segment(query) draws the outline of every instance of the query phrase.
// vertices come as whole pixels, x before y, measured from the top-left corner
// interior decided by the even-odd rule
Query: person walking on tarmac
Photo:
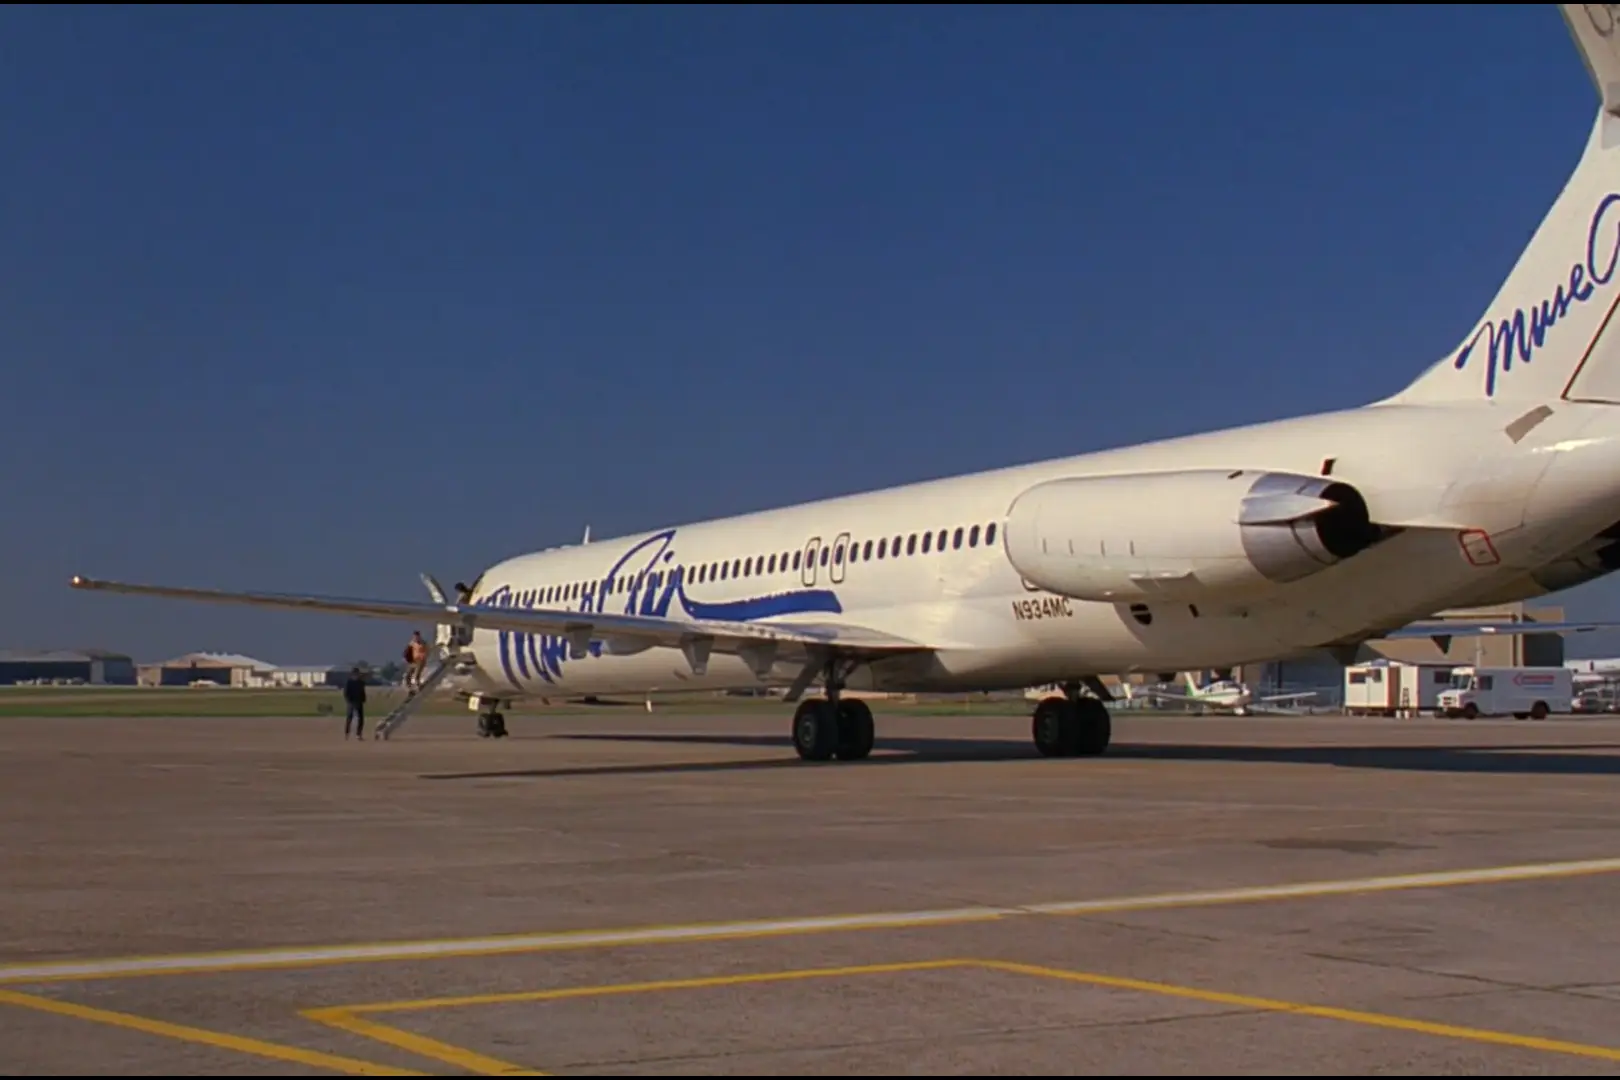
[[[413,631],[411,639],[404,650],[404,657],[407,663],[404,682],[408,697],[420,690],[428,656],[428,648],[419,631]]]
[[[351,671],[343,689],[343,695],[347,705],[344,734],[347,741],[352,723],[356,738],[363,741],[364,715],[364,707],[366,699],[366,682],[359,668],[355,667]]]

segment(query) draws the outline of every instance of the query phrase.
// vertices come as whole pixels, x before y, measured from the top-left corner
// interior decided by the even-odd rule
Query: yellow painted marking
[[[432,998],[346,1006],[339,1010],[357,1020],[360,1013],[387,1013],[524,1002],[549,1002],[558,1000],[801,981],[806,980],[947,969],[975,968],[1113,989],[1186,999],[1259,1011],[1311,1017],[1509,1047],[1620,1062],[1620,1049],[1327,1006],[1322,1006],[1129,978],[996,960],[946,959],[929,961],[838,967],[563,988],[534,991]]]
[[[11,991],[0,990],[0,1003],[136,1031],[161,1037],[354,1075],[413,1076],[430,1075],[418,1071],[398,1068],[350,1058],[113,1011]]]
[[[1065,981],[1129,990],[1260,1010],[1330,1019],[1357,1024],[1526,1049],[1620,1062],[1620,1049],[1407,1018],[1363,1011],[1311,1005],[1246,995],[1204,990],[1176,985],[999,961],[976,961],[976,965],[991,969]]]
[[[0,965],[0,983],[25,983],[283,969],[480,956],[529,954],[565,950],[784,937],[857,930],[910,929],[1043,916],[1078,916],[1317,898],[1329,896],[1578,877],[1620,872],[1620,857],[1573,862],[1529,864],[1365,878],[999,907],[986,906],[940,910],[825,916],[593,930],[497,935],[488,937],[283,948],[198,954]]]
[[[976,961],[948,959],[941,960],[848,966],[680,979],[462,996],[418,999],[344,1006],[342,1010],[350,1014],[420,1011],[457,1007],[558,1001],[569,999],[724,987],[955,968],[976,965]]]
[[[303,1017],[331,1027],[374,1040],[477,1074],[499,1076],[543,1076],[549,1074],[510,1063],[470,1050],[373,1021],[362,1019],[341,1008],[302,1010]]]

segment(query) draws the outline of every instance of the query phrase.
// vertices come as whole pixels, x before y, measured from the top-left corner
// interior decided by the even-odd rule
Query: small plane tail
[[[1584,150],[1568,180],[1478,322],[1454,349],[1385,403],[1501,402],[1511,406],[1552,404],[1560,399],[1620,405],[1620,327],[1615,327],[1615,307],[1620,298],[1620,88],[1620,5],[1566,4],[1559,8],[1598,93],[1600,104]]]

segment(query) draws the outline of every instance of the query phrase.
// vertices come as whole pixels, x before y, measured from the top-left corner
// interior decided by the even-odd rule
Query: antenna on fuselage
[[[590,527],[588,523],[585,527],[584,533],[582,541],[582,545],[590,543]]]

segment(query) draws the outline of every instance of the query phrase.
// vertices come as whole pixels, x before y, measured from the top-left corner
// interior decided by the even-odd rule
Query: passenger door
[[[802,583],[807,587],[815,585],[817,576],[817,569],[816,562],[820,552],[822,542],[818,535],[808,541],[804,550],[804,559],[802,569]]]
[[[849,556],[850,533],[844,532],[834,539],[831,559],[829,563],[829,577],[831,582],[835,584],[842,583],[844,579],[845,564]]]

